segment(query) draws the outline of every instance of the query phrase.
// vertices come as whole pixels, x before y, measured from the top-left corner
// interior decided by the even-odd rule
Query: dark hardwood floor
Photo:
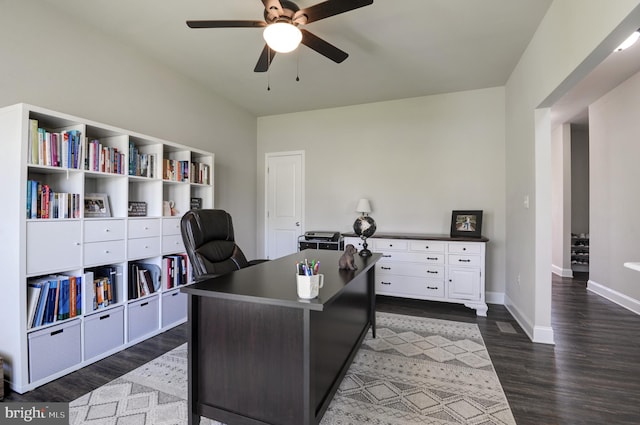
[[[377,307],[379,311],[477,323],[515,417],[518,425],[555,425],[608,424],[613,425],[640,424],[640,317],[586,290],[586,276],[573,279],[553,277],[553,296],[552,321],[556,345],[533,344],[503,306],[491,304],[486,318],[476,317],[474,311],[459,305],[379,297]],[[5,401],[70,401],[119,376],[143,364],[186,341],[186,324],[171,330],[23,395],[5,390]],[[510,323],[516,333],[501,331],[497,324]]]

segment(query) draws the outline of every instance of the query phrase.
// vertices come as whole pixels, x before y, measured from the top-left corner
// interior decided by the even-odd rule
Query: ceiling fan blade
[[[265,45],[256,65],[253,72],[266,72],[269,68],[270,64],[271,64],[276,53],[275,51],[271,49],[265,43]]]
[[[265,21],[233,20],[192,20],[186,22],[189,27],[194,29],[203,28],[233,28],[256,27],[264,27],[267,25]]]
[[[372,4],[374,0],[329,0],[304,9],[299,10],[294,16],[294,21],[298,16],[307,15],[306,24],[333,16]]]
[[[281,16],[284,12],[281,4],[279,0],[261,0],[265,7],[265,18],[270,21],[274,20]]]
[[[321,54],[337,63],[341,63],[348,57],[347,53],[311,33],[305,29],[301,29],[302,35],[301,43]]]

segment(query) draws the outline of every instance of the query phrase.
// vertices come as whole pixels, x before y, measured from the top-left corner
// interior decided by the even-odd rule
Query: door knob
[[[300,227],[300,222],[299,221],[294,224],[298,227]]]

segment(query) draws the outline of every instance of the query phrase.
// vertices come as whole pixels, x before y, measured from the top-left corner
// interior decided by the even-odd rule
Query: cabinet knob
[[[148,227],[144,227],[144,230],[149,230],[149,228]]]
[[[106,232],[110,232],[110,229],[106,228],[105,231]]]
[[[466,249],[466,247],[463,247],[463,251],[467,250]]]
[[[145,250],[146,249],[150,248],[148,246],[144,246]]]
[[[109,254],[111,252],[109,250],[105,250],[105,254]]]
[[[391,270],[391,267],[387,267],[381,266],[381,269],[386,270]]]
[[[77,246],[80,246],[81,245],[80,242],[75,242],[76,247]]]

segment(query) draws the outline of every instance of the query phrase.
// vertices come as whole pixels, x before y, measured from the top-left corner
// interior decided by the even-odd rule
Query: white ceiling
[[[342,63],[337,64],[302,45],[295,53],[276,55],[269,73],[254,73],[253,69],[264,45],[262,30],[257,28],[188,29],[185,20],[262,20],[264,7],[260,0],[42,0],[89,26],[119,40],[141,54],[148,55],[200,83],[258,116],[349,105],[504,85],[552,0],[377,0],[371,5],[309,24],[305,28],[351,55]],[[297,5],[302,8],[316,4],[321,0],[297,0]],[[297,70],[301,81],[295,82]]]

